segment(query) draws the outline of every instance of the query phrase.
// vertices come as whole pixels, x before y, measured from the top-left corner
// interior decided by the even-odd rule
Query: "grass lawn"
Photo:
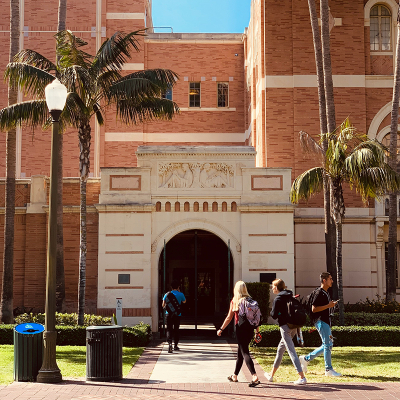
[[[400,381],[400,347],[334,347],[332,351],[332,365],[335,370],[342,373],[343,377],[339,378],[326,377],[324,374],[324,359],[322,354],[309,363],[306,375],[308,382],[373,382]],[[285,352],[282,363],[274,377],[274,381],[279,382],[285,382],[297,380],[298,375],[289,357],[287,352]],[[252,353],[265,371],[270,372],[276,355],[276,348],[264,347],[266,348],[252,348]],[[312,351],[312,348],[296,348],[298,356],[305,355]]]
[[[63,378],[76,378],[85,377],[86,373],[86,346],[57,346],[57,364],[61,371]],[[0,345],[0,384],[10,384],[13,380],[13,362],[14,358],[12,345]],[[129,348],[123,347],[123,376],[126,376],[143,352],[143,348]]]

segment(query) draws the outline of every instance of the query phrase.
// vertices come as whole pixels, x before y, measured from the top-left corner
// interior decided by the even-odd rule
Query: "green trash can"
[[[90,326],[86,328],[86,381],[114,381],[123,379],[122,370],[122,357],[123,335],[122,326]]]
[[[43,355],[43,336],[44,326],[36,323],[26,323],[17,325],[14,329],[14,381],[36,381],[38,373],[42,365]]]

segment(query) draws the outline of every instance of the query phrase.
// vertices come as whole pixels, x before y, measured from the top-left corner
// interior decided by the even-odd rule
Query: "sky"
[[[250,6],[251,0],[152,0],[152,9],[153,23],[154,27],[172,27],[174,33],[244,33],[244,29],[248,26],[250,18]],[[171,32],[171,29],[155,29],[155,32]]]

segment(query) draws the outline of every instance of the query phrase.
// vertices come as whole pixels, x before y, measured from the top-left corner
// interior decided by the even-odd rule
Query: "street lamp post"
[[[46,102],[52,118],[52,135],[51,158],[50,185],[48,234],[47,264],[46,287],[45,322],[44,343],[44,353],[42,366],[37,377],[37,382],[44,383],[56,383],[62,381],[62,376],[56,361],[56,340],[55,321],[56,299],[56,269],[57,235],[57,181],[62,178],[58,173],[58,159],[56,159],[56,150],[59,145],[59,118],[65,105],[67,96],[67,88],[56,79],[45,88]]]

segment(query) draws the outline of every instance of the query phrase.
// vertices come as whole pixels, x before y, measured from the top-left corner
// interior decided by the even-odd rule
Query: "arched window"
[[[378,4],[371,8],[370,15],[370,51],[392,51],[391,36],[391,14],[389,9],[386,6]]]
[[[400,141],[398,138],[397,143],[397,172],[400,173]],[[385,135],[383,139],[382,140],[382,144],[389,148],[390,144],[390,133],[386,135]]]
[[[185,212],[189,212],[190,210],[190,206],[189,202],[185,202],[184,205],[184,210]]]
[[[180,210],[180,203],[179,202],[175,202],[175,212],[179,212]]]
[[[160,212],[161,210],[161,202],[157,202],[156,205],[156,212]]]
[[[231,205],[231,210],[232,212],[236,212],[237,210],[237,204],[236,202],[232,202]]]
[[[194,212],[199,212],[199,204],[198,202],[194,202],[193,209]]]
[[[224,202],[222,204],[222,212],[226,212],[227,210],[227,204],[228,203]]]
[[[203,212],[208,212],[208,202],[204,202],[203,205]]]
[[[212,210],[213,212],[217,212],[218,210],[218,204],[217,202],[213,202],[212,205]]]
[[[171,204],[170,202],[166,202],[165,205],[165,210],[166,212],[170,212],[171,210]]]

